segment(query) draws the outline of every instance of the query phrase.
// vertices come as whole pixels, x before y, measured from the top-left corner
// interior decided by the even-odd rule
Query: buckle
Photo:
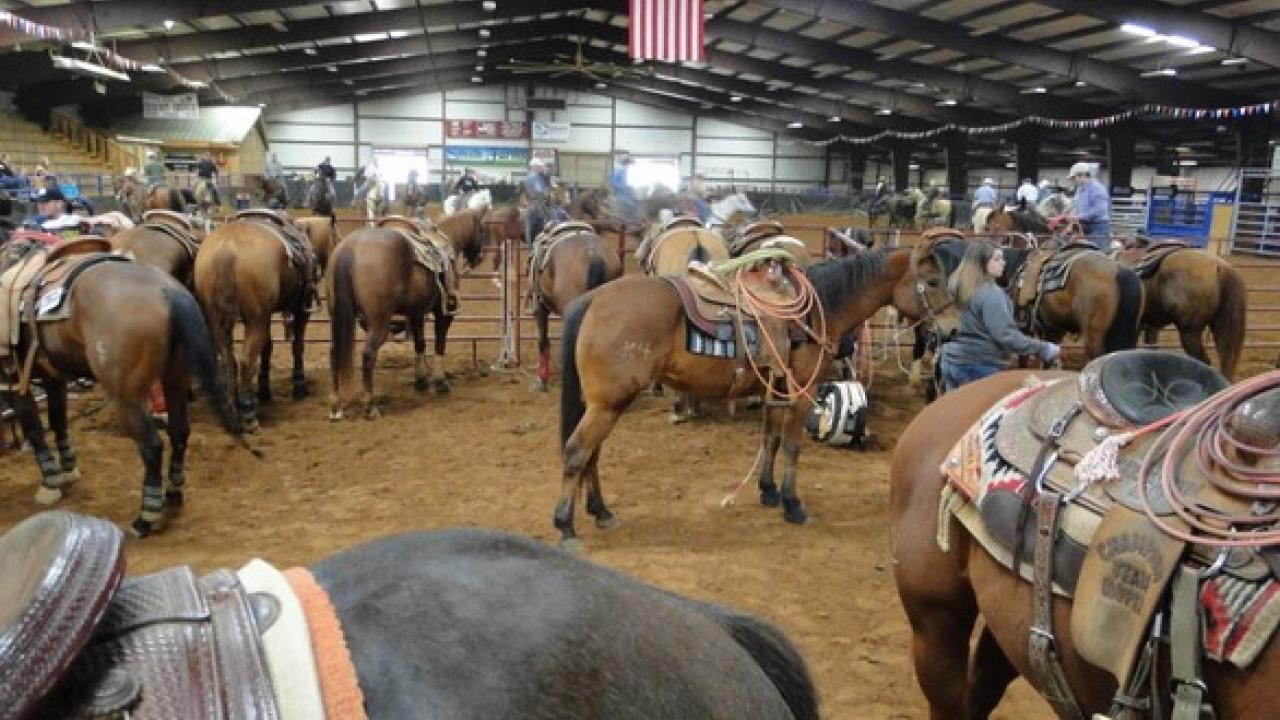
[[[1062,437],[1065,433],[1070,424],[1081,411],[1083,406],[1081,402],[1077,400],[1064,412],[1062,416],[1055,420],[1049,429],[1048,436],[1055,439]]]

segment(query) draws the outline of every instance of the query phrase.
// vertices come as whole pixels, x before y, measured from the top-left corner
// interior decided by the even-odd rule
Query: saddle
[[[444,277],[454,262],[454,251],[452,243],[446,235],[436,227],[418,219],[399,215],[392,215],[378,219],[374,226],[396,232],[405,239],[413,254],[414,262],[428,271],[435,279],[440,296],[444,299],[446,308],[458,308],[457,289]]]
[[[0,538],[0,565],[7,580],[0,592],[0,718],[130,717],[140,719],[279,718],[260,643],[258,620],[248,594],[231,571],[219,570],[197,580],[190,568],[183,566],[124,581],[122,533],[110,523],[65,512],[49,512],[25,520]]]
[[[1182,241],[1170,240],[1160,242],[1141,248],[1123,251],[1117,257],[1118,261],[1130,268],[1143,280],[1150,279],[1158,272],[1162,264],[1169,256],[1184,250],[1193,249],[1191,245]]]
[[[199,249],[199,242],[194,233],[194,229],[189,220],[181,214],[166,210],[151,210],[143,214],[143,227],[162,233],[173,239],[186,251],[193,261]]]
[[[763,239],[783,235],[785,230],[782,224],[775,220],[761,220],[747,225],[734,235],[729,244],[730,256],[741,256],[751,245]]]
[[[653,274],[652,259],[656,254],[659,247],[668,236],[669,232],[680,229],[704,229],[704,225],[695,217],[688,215],[675,215],[663,223],[654,231],[648,234],[637,248],[635,256],[642,270],[647,274]]]
[[[1057,249],[1040,248],[1030,251],[1021,267],[1016,271],[1010,284],[1010,291],[1014,301],[1015,317],[1021,318],[1023,327],[1031,327],[1042,322],[1039,318],[1040,303],[1047,294],[1063,289],[1066,286],[1073,264],[1090,253],[1101,253],[1089,242],[1074,242]]]
[[[271,230],[282,243],[290,264],[304,281],[306,296],[311,296],[320,278],[320,268],[314,250],[306,233],[285,212],[259,208],[240,210],[235,216],[235,220],[253,223]]]

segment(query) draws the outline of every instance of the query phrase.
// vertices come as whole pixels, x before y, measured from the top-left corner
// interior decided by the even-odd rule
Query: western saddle
[[[1161,265],[1169,256],[1185,250],[1194,249],[1187,243],[1175,240],[1165,240],[1149,245],[1123,250],[1117,255],[1117,259],[1120,263],[1133,269],[1140,279],[1147,280],[1154,276],[1159,270]]]
[[[533,242],[528,261],[528,274],[529,298],[535,308],[541,303],[540,278],[551,258],[554,248],[562,241],[568,238],[584,234],[596,235],[595,227],[589,223],[578,221],[565,221],[553,225],[544,230]]]
[[[186,217],[177,212],[166,210],[150,210],[143,214],[143,227],[165,234],[176,241],[185,251],[193,262],[199,249],[199,240],[191,223]]]
[[[451,241],[441,230],[419,219],[400,215],[389,215],[376,220],[375,227],[397,232],[405,239],[413,254],[414,263],[424,268],[434,278],[445,308],[451,314],[456,313],[459,306],[458,290],[450,272],[455,261],[455,252]]]
[[[780,248],[787,251],[795,263],[801,267],[806,267],[813,263],[805,242],[786,234],[782,224],[774,220],[762,220],[745,226],[730,243],[730,256],[737,257],[756,249],[765,248]]]
[[[314,250],[306,233],[285,212],[259,208],[252,208],[236,212],[235,220],[253,223],[269,229],[278,237],[284,248],[290,264],[304,281],[308,298],[312,298],[315,288],[320,280],[320,267]]]
[[[952,451],[942,469],[948,480],[948,507],[993,557],[1034,586],[1030,651],[1033,680],[1062,718],[1083,718],[1059,665],[1052,613],[1052,595],[1090,598],[1072,605],[1071,628],[1073,644],[1081,656],[1112,674],[1119,684],[1115,713],[1156,683],[1151,667],[1161,632],[1171,633],[1170,658],[1175,716],[1194,718],[1208,707],[1200,674],[1199,574],[1207,568],[1252,583],[1280,576],[1280,563],[1269,549],[1224,551],[1217,546],[1185,542],[1163,531],[1148,514],[1177,527],[1179,519],[1168,498],[1153,490],[1156,479],[1139,475],[1147,451],[1160,452],[1161,436],[1148,426],[1201,404],[1230,385],[1217,371],[1185,355],[1147,350],[1115,352],[1090,362],[1075,381],[1064,380],[1020,391],[1003,404],[1004,415],[988,414]],[[1194,451],[1175,461],[1181,491],[1192,505],[1234,513],[1266,512],[1255,503],[1219,488],[1217,466],[1202,467]],[[1113,467],[1099,474],[1109,453]],[[980,482],[972,469],[985,463]],[[953,490],[970,502],[957,502]],[[1272,417],[1272,434],[1280,422]]]
[[[279,718],[277,706],[260,641],[260,622],[272,609],[245,591],[232,571],[220,570],[198,579],[187,565],[124,580],[123,534],[111,523],[57,510],[28,518],[0,538],[0,651],[0,715],[1,719],[92,717],[151,719]]]
[[[0,277],[0,375],[0,388],[25,393],[29,386],[39,345],[38,324],[55,323],[66,319],[70,316],[69,297],[75,280],[86,270],[102,262],[129,261],[128,257],[112,254],[110,242],[100,237],[82,236],[51,247],[37,242],[26,244],[11,242],[7,246],[7,253],[14,253]]]
[[[1076,261],[1093,253],[1102,254],[1092,243],[1082,241],[1071,243],[1056,249],[1039,248],[1029,251],[1022,265],[1016,271],[1010,283],[1009,291],[1013,297],[1015,316],[1024,329],[1035,330],[1044,323],[1040,315],[1040,305],[1048,294],[1066,287],[1072,267]]]
[[[642,269],[649,274],[653,274],[652,259],[661,243],[671,231],[684,228],[691,229],[704,229],[704,225],[697,217],[690,215],[675,215],[663,223],[646,237],[637,248],[635,256]]]

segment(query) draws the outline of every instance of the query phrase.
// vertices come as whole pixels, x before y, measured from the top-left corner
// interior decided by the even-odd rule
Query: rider
[[[1016,192],[1016,199],[1028,209],[1034,209],[1039,197],[1039,191],[1031,178],[1023,178],[1022,182]]]
[[[945,390],[949,391],[996,373],[1006,368],[1013,355],[1038,354],[1048,363],[1060,356],[1060,348],[1054,343],[1034,338],[1021,333],[1014,322],[1011,299],[996,283],[1006,268],[1002,249],[982,240],[970,245],[957,269],[948,281],[948,292],[961,313],[958,331],[954,339],[943,344],[941,352],[941,371]]]
[[[629,182],[629,177],[632,161],[629,154],[625,151],[619,151],[615,167],[610,176],[610,188],[617,201],[620,214],[628,224],[632,224],[635,219],[636,202],[634,191]]]
[[[322,162],[317,166],[316,175],[321,181],[327,183],[329,187],[329,195],[333,197],[336,180],[336,172],[331,163],[329,156],[325,156]]]
[[[998,199],[998,195],[993,178],[988,177],[983,179],[981,186],[974,192],[974,208],[985,206],[994,208]]]
[[[1076,185],[1074,212],[1087,238],[1097,247],[1105,252],[1110,251],[1109,195],[1106,188],[1093,176],[1095,166],[1085,162],[1077,162],[1070,168],[1069,175]]]
[[[144,177],[149,189],[165,183],[165,179],[166,168],[159,158],[156,150],[152,149],[147,151],[147,161],[143,168]]]
[[[701,173],[694,173],[691,178],[689,189],[689,197],[698,218],[701,222],[705,225],[709,219],[711,210],[710,205],[706,198],[707,196],[707,191],[705,183],[705,176]]]
[[[1043,202],[1051,196],[1055,189],[1050,180],[1041,180],[1038,186],[1037,204]]]
[[[475,176],[474,168],[466,167],[461,176],[454,185],[453,192],[457,194],[465,195],[479,190],[480,186]]]
[[[564,211],[552,204],[550,197],[552,185],[547,166],[541,158],[534,157],[529,164],[529,172],[522,182],[521,191],[527,205],[524,221],[525,227],[525,243],[531,245],[546,225],[566,219]]]
[[[221,205],[216,180],[218,173],[218,169],[210,154],[207,152],[202,154],[201,158],[196,167],[196,174],[200,181],[207,184],[209,191],[212,195],[214,206]]]

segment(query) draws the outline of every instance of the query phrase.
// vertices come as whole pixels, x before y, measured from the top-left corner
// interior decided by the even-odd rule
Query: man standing
[[[546,225],[558,219],[564,213],[553,207],[550,198],[551,182],[545,162],[536,156],[529,162],[529,172],[522,182],[521,191],[528,209],[525,215],[525,243],[531,245]]]
[[[201,158],[197,165],[196,170],[198,181],[196,195],[198,203],[202,205],[217,206],[221,205],[217,187],[216,178],[219,170],[208,152],[202,154]]]
[[[1074,205],[1074,213],[1087,237],[1096,247],[1105,252],[1110,251],[1109,196],[1107,189],[1094,177],[1095,167],[1089,163],[1077,162],[1070,168],[1069,175],[1076,186]]]
[[[156,151],[153,149],[147,151],[147,163],[143,166],[144,177],[149,189],[165,183],[165,166],[159,159]]]
[[[625,223],[633,225],[636,221],[636,203],[634,191],[629,182],[629,175],[632,161],[628,153],[624,151],[620,151],[614,168],[610,176],[610,188],[616,200],[619,212]]]
[[[1025,209],[1034,209],[1039,196],[1039,191],[1031,178],[1023,178],[1022,182],[1016,192],[1016,198],[1019,203]]]
[[[983,180],[981,186],[975,191],[974,198],[974,208],[985,206],[994,208],[998,199],[997,193],[993,179],[988,177]]]

